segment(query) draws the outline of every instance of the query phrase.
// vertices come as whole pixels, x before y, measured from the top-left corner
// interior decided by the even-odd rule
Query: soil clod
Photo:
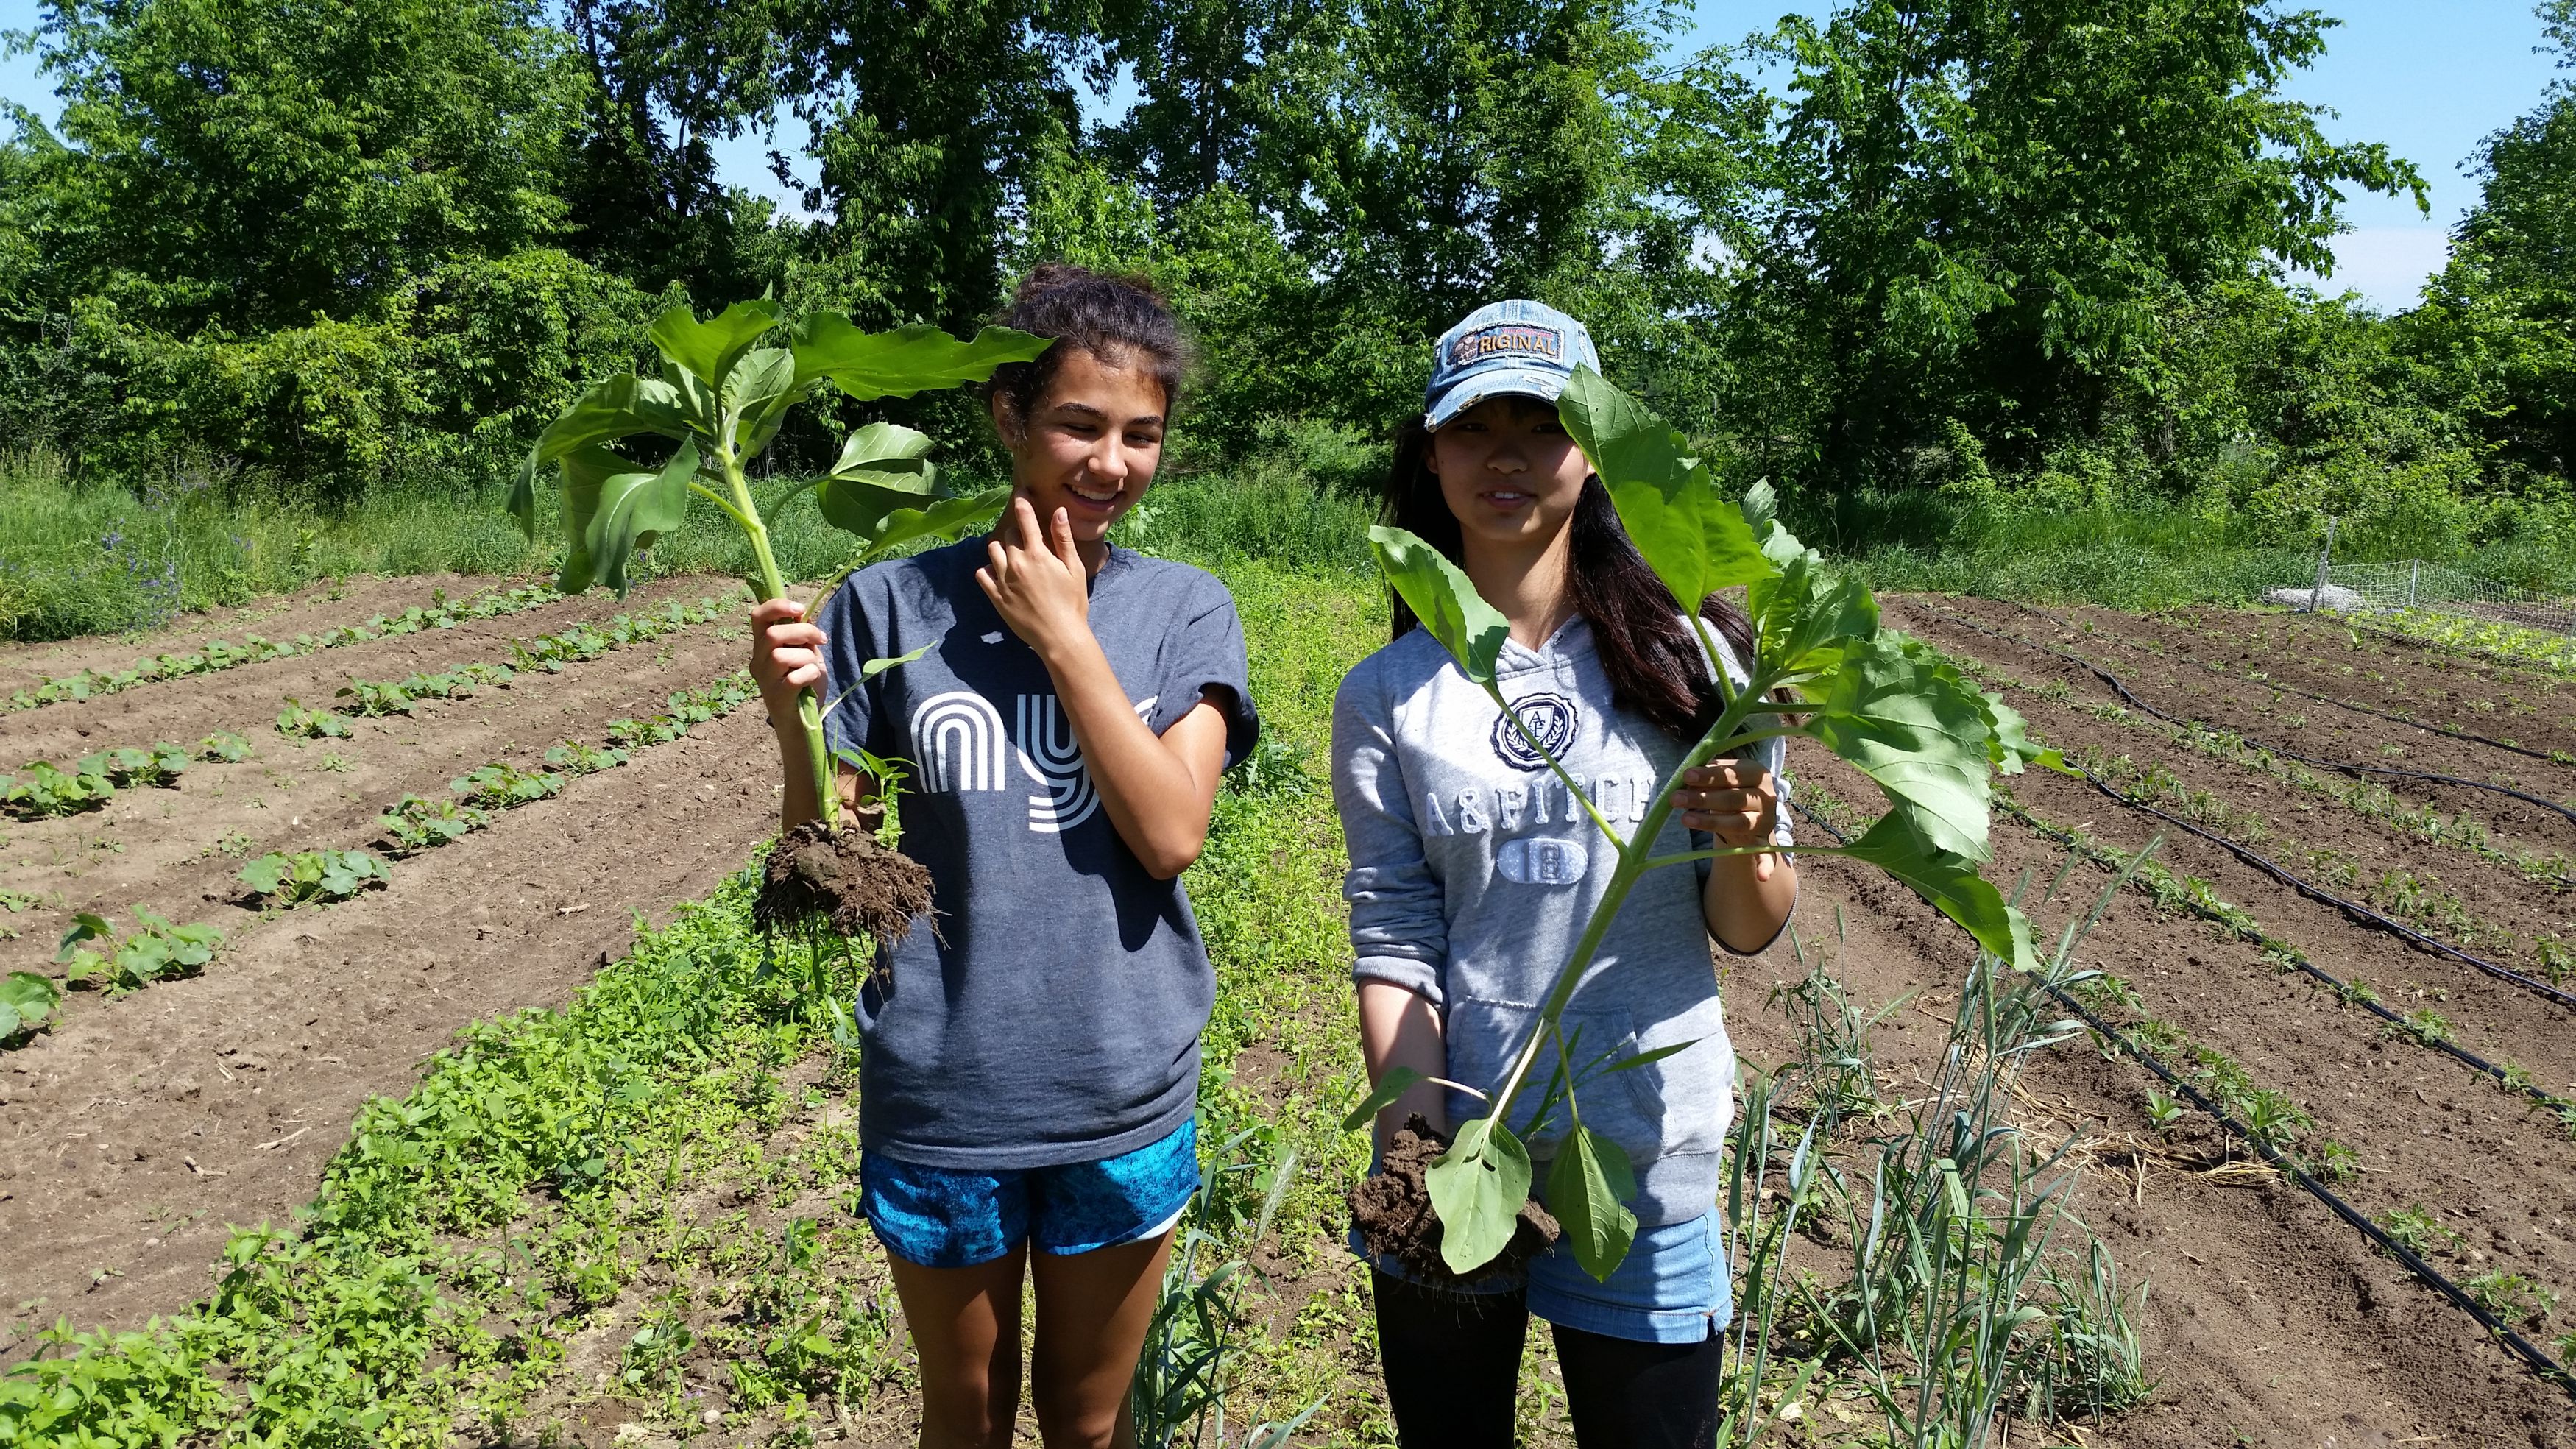
[[[1416,1113],[1388,1144],[1380,1171],[1351,1188],[1348,1199],[1363,1246],[1372,1256],[1395,1259],[1409,1278],[1425,1284],[1467,1284],[1518,1273],[1531,1260],[1548,1250],[1560,1235],[1558,1222],[1535,1200],[1524,1200],[1512,1239],[1495,1259],[1464,1276],[1451,1271],[1441,1256],[1443,1228],[1435,1214],[1425,1173],[1449,1143]]]
[[[871,938],[885,952],[906,935],[913,919],[931,906],[931,876],[924,866],[883,846],[861,829],[833,829],[818,821],[806,821],[785,834],[770,854],[753,908],[754,921],[764,932],[821,922],[842,936]]]

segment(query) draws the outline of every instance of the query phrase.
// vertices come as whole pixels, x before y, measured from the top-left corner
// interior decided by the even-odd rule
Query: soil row
[[[2295,1188],[2267,1175],[2198,1176],[2150,1166],[2142,1182],[2115,1153],[2079,1195],[2079,1210],[2111,1246],[2128,1282],[2151,1281],[2144,1323],[2149,1365],[2162,1381],[2151,1404],[2088,1434],[2087,1442],[2172,1446],[2235,1443],[2389,1442],[2433,1434],[2452,1444],[2564,1443],[2567,1402],[2489,1344],[2471,1319],[2448,1308]],[[2379,1036],[2361,1017],[2202,925],[2165,918],[2134,892],[2115,902],[2077,954],[2083,965],[2116,971],[2145,997],[2147,1011],[2238,1060],[2258,1084],[2287,1091],[2317,1116],[2317,1131],[2359,1151],[2363,1173],[2346,1194],[2373,1215],[2420,1203],[2469,1239],[2443,1266],[2460,1279],[2501,1266],[2553,1282],[2576,1257],[2576,1148],[2500,1092],[2431,1068],[2423,1051]],[[1803,864],[1801,918],[1813,934],[1840,903],[1849,936],[1829,965],[1858,1001],[1885,1002],[1909,990],[1927,993],[1880,1030],[1880,1074],[1895,1096],[1930,1070],[1968,953],[1961,933],[1900,886],[1834,861]],[[2036,1061],[2024,1082],[2049,1115],[2045,1136],[2077,1129],[2116,1141],[2145,1134],[2143,1106],[2152,1076],[2074,1044]],[[2063,849],[1999,818],[1992,879],[2047,881],[2063,863]],[[1741,986],[1731,1018],[1740,1052],[1777,1062],[1789,1046],[1774,1017],[1750,1010]],[[1792,767],[1848,801],[1875,801],[1874,790],[1836,762],[1800,747]],[[2047,939],[2090,902],[2105,876],[2085,868],[2038,918]],[[2134,849],[2151,833],[2088,808],[2065,817],[2111,845]],[[2257,889],[2226,893],[2270,924],[2282,915],[2279,901]],[[2072,798],[2029,800],[2044,818],[2061,816]]]
[[[118,671],[163,653],[190,653],[219,638],[240,645],[252,634],[275,641],[360,624],[380,615],[397,615],[411,607],[432,608],[442,594],[450,604],[461,604],[478,595],[544,581],[540,579],[443,574],[405,577],[353,579],[344,584],[319,584],[292,594],[264,598],[248,606],[177,617],[162,628],[128,634],[88,635],[66,640],[37,643],[0,643],[0,699],[52,679],[91,670]]]
[[[2024,640],[2085,656],[2115,674],[2135,695],[2173,716],[2200,721],[2260,744],[2323,760],[2390,766],[2501,784],[2565,804],[2576,791],[2576,770],[2427,733],[2412,726],[2274,693],[2255,681],[2220,678],[2189,664],[2104,646],[2104,636],[2057,631],[2040,617],[1985,600],[1901,600],[1889,611],[1906,627],[1929,631],[1946,617],[1958,617]],[[2537,854],[2576,852],[2576,826],[2557,813],[2498,792],[2376,774],[2370,778],[2407,798],[2426,800],[2447,814],[2470,813],[2493,828],[2500,841]],[[2090,671],[2029,648],[1954,626],[1939,642],[1956,652],[1965,652],[2023,674],[2061,678],[2088,698],[2114,698]]]
[[[2430,659],[2366,650],[2343,636],[2316,637],[2309,629],[2292,639],[2247,638],[2185,626],[2168,616],[2132,616],[2090,607],[2042,610],[2024,605],[1962,598],[1954,606],[2006,627],[2064,633],[2064,623],[2093,628],[2080,648],[2099,655],[2107,642],[2130,663],[2154,659],[2178,677],[2192,676],[2251,697],[2264,698],[2263,682],[2273,682],[2536,751],[2576,757],[2576,688],[2549,677],[2505,685]],[[2576,766],[2541,761],[2424,731],[2414,731],[2418,747],[2408,758],[2477,760],[2479,768],[2453,772],[2482,777],[2489,769],[2514,769],[2543,784],[2541,792],[2560,799],[2576,787]],[[2354,712],[2290,695],[2280,707],[2355,717]]]
[[[2334,803],[2237,761],[2215,759],[2173,743],[2152,720],[2132,726],[2099,718],[2078,704],[2117,705],[2113,693],[2087,670],[2041,651],[2020,649],[1956,625],[1937,610],[1917,606],[1900,611],[1904,621],[1940,648],[1996,666],[1999,676],[2035,686],[2013,691],[2013,701],[2045,739],[2074,759],[2097,755],[2170,776],[2183,790],[2204,790],[2227,818],[2196,821],[2349,899],[2389,896],[2393,890],[2449,894],[2467,915],[2467,922],[2419,917],[2423,930],[2500,964],[2544,979],[2551,966],[2539,942],[2569,936],[2572,904],[2560,873],[2538,877],[2454,843],[2428,841],[2415,830]],[[2561,821],[2554,841],[2490,834],[2497,849],[2563,858],[2576,831]],[[2484,791],[2440,790],[2436,806],[2455,798],[2516,805],[2530,827],[2557,818]],[[2389,781],[2389,792],[2409,806],[2438,793],[2416,782]],[[2492,980],[2459,963],[2448,963],[2458,974],[2482,981]],[[2172,814],[2190,806],[2167,799],[2151,801]],[[2090,810],[2119,808],[2095,792]],[[2225,852],[2196,841],[2202,854],[2225,858]],[[2234,870],[2250,878],[2259,874],[2235,861]],[[2407,948],[2405,957],[2441,958]],[[2123,786],[2116,772],[2106,783]]]
[[[0,858],[0,887],[37,900],[41,908],[15,918],[23,938],[0,945],[0,965],[44,970],[61,923],[82,909],[120,918],[138,902],[180,919],[240,893],[233,878],[243,858],[271,851],[358,846],[374,836],[374,818],[408,792],[444,799],[448,781],[488,761],[540,768],[544,749],[568,738],[595,745],[612,719],[653,714],[671,691],[705,683],[739,664],[744,647],[733,630],[701,625],[551,674],[534,671],[461,699],[422,702],[413,715],[351,721],[348,739],[295,739],[273,729],[274,715],[287,696],[320,706],[351,677],[386,679],[508,656],[508,641],[604,618],[621,606],[603,596],[563,602],[516,617],[376,642],[50,708],[0,725],[0,750],[66,762],[89,750],[170,740],[185,744],[221,730],[249,739],[255,754],[243,763],[193,763],[172,787],[123,789],[98,811],[8,825]],[[659,590],[672,597],[689,596],[686,581]],[[660,603],[639,593],[628,610]]]
[[[201,1297],[230,1225],[289,1219],[368,1097],[408,1091],[420,1061],[472,1020],[561,1002],[629,939],[635,916],[658,921],[735,869],[775,823],[775,758],[757,711],[744,710],[612,770],[570,781],[560,797],[501,814],[490,828],[401,863],[389,888],[337,906],[280,913],[241,933],[203,974],[111,1001],[86,1000],[54,1031],[0,1059],[0,1238],[13,1246],[6,1328],[20,1334],[64,1316],[85,1327],[127,1327]],[[519,721],[522,751],[575,719],[547,708]]]

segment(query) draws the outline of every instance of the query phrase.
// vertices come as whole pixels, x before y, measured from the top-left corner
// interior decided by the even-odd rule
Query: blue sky
[[[2459,167],[2481,138],[2531,108],[2554,74],[2550,58],[2533,53],[2539,25],[2525,0],[2309,0],[2346,22],[2329,36],[2329,51],[2316,67],[2293,81],[2291,95],[2335,109],[2327,134],[2338,140],[2380,140],[2419,165],[2431,187],[2432,215],[2420,217],[2411,205],[2368,196],[2351,198],[2345,209],[2353,230],[2337,243],[2338,268],[2329,289],[2353,288],[2385,310],[2411,305],[2425,276],[2441,266],[2447,228],[2476,197],[2476,184]],[[1780,0],[1697,0],[1693,24],[1676,42],[1686,49],[1764,28],[1784,9]],[[52,117],[54,101],[26,55],[0,57],[0,95]],[[767,171],[759,140],[746,137],[723,150],[726,179],[775,197],[781,190]],[[39,13],[35,0],[0,0],[0,30],[32,26]]]

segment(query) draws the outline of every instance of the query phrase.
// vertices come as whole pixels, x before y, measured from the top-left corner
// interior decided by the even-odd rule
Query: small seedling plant
[[[982,381],[1000,364],[1036,359],[1051,342],[1004,328],[986,328],[966,342],[925,324],[865,333],[838,312],[811,313],[792,326],[787,347],[760,345],[783,325],[778,304],[766,299],[735,304],[702,321],[685,304],[665,310],[648,331],[664,365],[658,378],[625,372],[593,385],[539,435],[509,499],[510,509],[534,539],[537,473],[551,463],[560,471],[560,519],[566,550],[556,583],[568,595],[601,583],[625,595],[635,554],[687,523],[691,498],[704,499],[741,531],[753,560],[750,581],[757,603],[784,597],[787,586],[770,544],[770,524],[809,490],[824,519],[859,540],[857,567],[917,540],[946,536],[990,518],[1009,496],[1004,488],[953,497],[940,493],[926,434],[882,421],[853,430],[830,471],[759,505],[747,472],[795,408],[825,385],[860,403]],[[765,927],[827,924],[841,935],[892,939],[927,900],[927,874],[860,835],[844,836],[819,701],[801,692],[797,712],[821,815],[780,842],[755,912]],[[655,436],[677,445],[659,468],[620,455],[609,444]]]
[[[237,876],[259,903],[289,908],[313,902],[344,901],[372,885],[389,885],[391,871],[384,861],[363,850],[324,850],[291,853],[270,853],[248,863]]]
[[[104,774],[79,765],[68,772],[46,761],[29,761],[18,773],[0,776],[0,806],[19,819],[40,819],[74,814],[102,807],[114,794],[117,786]]]
[[[506,764],[497,762],[482,766],[451,782],[449,788],[468,807],[492,811],[505,810],[551,797],[564,788],[564,776],[553,772],[524,772]]]
[[[75,986],[95,986],[117,995],[163,979],[193,975],[211,959],[224,938],[220,929],[208,924],[177,925],[147,907],[134,906],[137,929],[119,939],[102,915],[79,913],[58,946],[56,961],[66,966],[66,980]]]
[[[1560,402],[1560,417],[1610,494],[1631,539],[1677,600],[1694,602],[1741,585],[1757,646],[1742,688],[1717,671],[1718,716],[1662,783],[1635,829],[1621,832],[1511,708],[1497,684],[1496,665],[1510,628],[1452,562],[1419,537],[1389,526],[1371,528],[1371,549],[1389,584],[1549,766],[1617,853],[1599,904],[1541,1002],[1532,1030],[1497,1084],[1454,1084],[1485,1103],[1423,1174],[1441,1233],[1440,1260],[1462,1277],[1485,1268],[1513,1244],[1533,1180],[1532,1153],[1508,1124],[1545,1051],[1554,1055],[1526,1131],[1533,1140],[1561,1123],[1546,1199],[1578,1264],[1603,1280],[1622,1262],[1635,1235],[1633,1168],[1620,1146],[1584,1125],[1578,1094],[1606,1076],[1646,1065],[1690,1043],[1614,1060],[1615,1052],[1584,1057],[1559,1022],[1625,899],[1644,873],[1720,856],[1776,852],[1769,844],[1657,854],[1682,771],[1774,738],[1809,738],[1873,780],[1890,809],[1848,846],[1799,848],[1803,855],[1840,855],[1877,866],[1905,883],[2002,961],[2023,972],[2038,964],[2028,920],[1977,872],[1989,859],[1990,774],[2063,763],[2031,743],[2020,716],[1919,643],[1881,625],[1875,598],[1858,578],[1834,575],[1781,524],[1767,483],[1729,501],[1679,433],[1586,367],[1575,373]],[[1354,1131],[1422,1077],[1402,1068],[1390,1072],[1348,1120]],[[1704,619],[1687,609],[1709,658],[1723,657]]]
[[[347,738],[351,733],[350,726],[330,711],[306,707],[290,696],[275,720],[278,733],[296,738]]]
[[[179,776],[192,761],[191,753],[181,746],[165,742],[157,742],[147,748],[123,747],[92,753],[78,761],[78,773],[104,777],[119,788],[150,787],[176,787]]]
[[[376,819],[384,845],[397,857],[448,844],[490,823],[490,814],[450,799],[436,800],[407,793],[396,805]]]
[[[0,1046],[18,1045],[46,1027],[60,1006],[61,990],[47,977],[28,971],[13,971],[4,979],[0,979]]]
[[[240,735],[229,732],[221,732],[200,739],[198,746],[199,758],[211,762],[234,763],[249,759],[253,752],[249,741]]]

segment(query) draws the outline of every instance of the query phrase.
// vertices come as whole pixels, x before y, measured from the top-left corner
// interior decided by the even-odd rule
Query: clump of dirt
[[[822,922],[840,936],[873,938],[883,954],[906,935],[912,920],[931,906],[933,882],[925,866],[882,846],[862,829],[833,829],[813,819],[790,830],[770,853],[753,907],[754,922],[765,932]]]
[[[1383,1155],[1382,1170],[1352,1187],[1347,1197],[1362,1244],[1372,1256],[1394,1259],[1412,1280],[1430,1285],[1471,1283],[1518,1272],[1531,1260],[1548,1250],[1560,1235],[1558,1222],[1535,1200],[1524,1200],[1512,1239],[1495,1259],[1463,1276],[1451,1271],[1441,1256],[1443,1228],[1435,1215],[1425,1172],[1449,1144],[1418,1112],[1394,1137]]]

